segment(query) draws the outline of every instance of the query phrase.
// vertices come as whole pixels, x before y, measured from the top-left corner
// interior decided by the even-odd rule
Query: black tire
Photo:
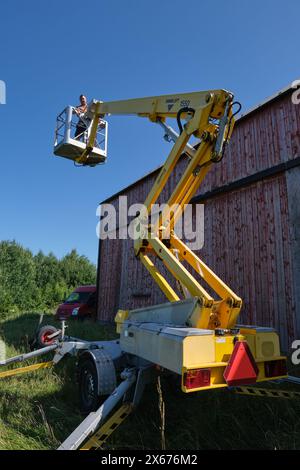
[[[38,348],[41,348],[54,344],[58,337],[53,338],[48,340],[48,336],[53,334],[54,333],[59,330],[57,328],[51,325],[46,325],[42,327],[41,327],[37,333],[36,338],[36,344]]]
[[[89,413],[97,410],[100,405],[101,400],[98,394],[98,377],[96,367],[94,363],[90,358],[84,358],[79,361],[78,368],[79,397],[80,409],[83,413]]]

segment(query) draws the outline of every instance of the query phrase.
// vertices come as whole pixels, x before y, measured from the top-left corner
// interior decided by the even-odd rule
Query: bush
[[[84,256],[79,256],[75,249],[60,260],[55,257],[52,253],[46,255],[41,252],[34,256],[30,250],[24,248],[14,241],[2,241],[0,244],[0,312],[15,312],[27,310],[44,309],[50,309],[59,303],[75,288],[79,285],[90,284],[95,284],[96,280],[96,267]]]

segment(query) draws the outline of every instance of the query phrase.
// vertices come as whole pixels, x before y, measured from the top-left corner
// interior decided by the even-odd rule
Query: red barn
[[[223,161],[213,166],[192,202],[205,204],[204,247],[196,253],[244,300],[240,321],[244,323],[275,327],[280,333],[283,349],[288,351],[294,339],[300,339],[300,142],[300,106],[292,102],[293,89],[289,87],[243,115],[237,120],[231,141]],[[112,322],[118,309],[130,309],[165,302],[166,299],[141,263],[135,259],[132,240],[116,240],[106,239],[99,242],[98,283],[98,317],[100,321]],[[118,207],[118,196],[124,195],[128,196],[128,204],[143,203],[154,182],[159,168],[104,201]],[[171,192],[182,173],[185,164],[182,158],[164,191],[162,201]]]

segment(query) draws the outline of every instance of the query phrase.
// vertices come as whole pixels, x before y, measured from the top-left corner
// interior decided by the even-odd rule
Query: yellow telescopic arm
[[[221,89],[219,90],[212,90],[196,92],[175,94],[141,98],[117,101],[105,102],[100,101],[99,113],[103,116],[108,114],[117,115],[136,115],[148,118],[153,121],[162,120],[166,118],[176,118],[179,111],[185,108],[190,108],[196,111],[197,109],[202,108],[213,98],[214,102],[214,106],[212,110],[211,117],[217,119],[221,117],[224,110],[224,104],[228,99],[231,94],[227,91]],[[96,110],[97,100],[90,104],[89,111],[94,114]]]

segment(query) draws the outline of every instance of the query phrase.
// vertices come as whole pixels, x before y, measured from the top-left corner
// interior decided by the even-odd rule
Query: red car
[[[72,318],[83,319],[89,318],[90,319],[96,319],[96,285],[89,285],[87,286],[81,286],[74,290],[66,300],[58,308],[55,314],[55,319],[60,320]]]

